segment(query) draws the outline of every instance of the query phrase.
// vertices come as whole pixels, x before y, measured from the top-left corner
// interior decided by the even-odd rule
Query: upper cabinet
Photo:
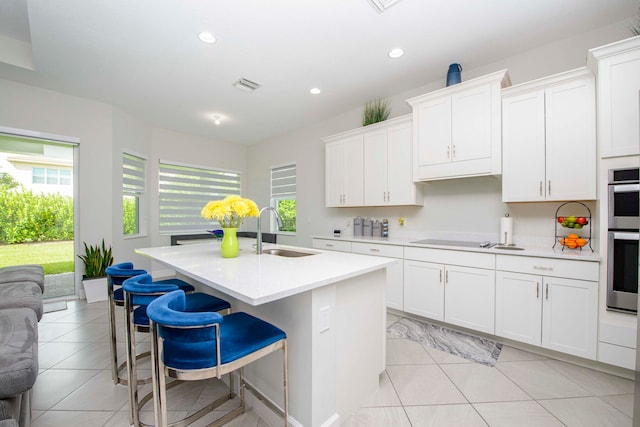
[[[419,181],[501,174],[501,88],[511,85],[507,70],[503,70],[407,100],[413,110],[413,180]]]
[[[422,203],[422,198],[413,181],[412,172],[412,127],[411,114],[329,137],[324,139],[326,143],[326,207],[366,206],[418,205]]]
[[[598,142],[602,158],[629,155],[639,154],[640,120],[640,36],[639,36],[590,50],[588,57],[587,64],[597,76],[597,86]]]
[[[335,140],[325,146],[326,154],[326,207],[334,207],[361,206],[363,203],[363,135],[356,135]]]
[[[585,67],[504,89],[502,101],[503,115],[503,165],[502,180],[503,202],[586,200],[596,199],[596,141],[595,86],[594,75]]]

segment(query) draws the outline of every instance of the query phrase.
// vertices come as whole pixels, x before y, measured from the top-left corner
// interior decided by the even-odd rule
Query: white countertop
[[[256,239],[240,239],[241,250],[237,258],[222,258],[220,251],[220,242],[213,239],[201,243],[185,245],[136,249],[136,253],[146,256],[169,267],[178,272],[210,287],[252,305],[258,305],[280,299],[383,268],[398,261],[394,259],[365,255],[351,254],[281,245],[264,244],[264,248],[280,248],[315,254],[310,256],[291,258],[267,254],[257,255],[251,246]]]
[[[342,241],[383,244],[436,249],[465,251],[470,252],[477,252],[493,254],[552,258],[599,262],[600,256],[587,247],[582,250],[574,249],[565,249],[563,252],[561,244],[557,244],[555,248],[525,245],[521,246],[524,250],[500,249],[495,247],[489,248],[479,248],[440,245],[418,244],[410,242],[424,239],[425,237],[404,238],[398,237],[391,237],[387,238],[377,237],[363,237],[349,236],[337,237],[327,235],[323,236],[313,236],[313,238],[326,239]]]

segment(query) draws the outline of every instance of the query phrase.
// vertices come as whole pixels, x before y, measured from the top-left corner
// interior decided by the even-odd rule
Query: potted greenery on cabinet
[[[87,245],[84,241],[85,255],[77,255],[84,263],[83,285],[86,297],[88,303],[99,301],[103,301],[107,299],[107,281],[105,269],[113,263],[112,251],[111,247],[107,248],[103,238],[101,246],[97,245]]]

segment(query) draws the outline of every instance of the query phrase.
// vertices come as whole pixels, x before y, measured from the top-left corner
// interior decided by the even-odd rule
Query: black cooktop
[[[409,242],[415,244],[438,245],[449,246],[466,247],[483,248],[487,248],[495,245],[488,241],[484,241],[480,242],[476,241],[467,241],[451,240],[429,239],[425,239],[416,241]]]

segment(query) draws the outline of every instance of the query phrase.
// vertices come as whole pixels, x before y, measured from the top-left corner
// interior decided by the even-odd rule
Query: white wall
[[[514,240],[543,239],[547,242],[553,243],[554,231],[553,218],[559,203],[504,204],[501,200],[501,182],[499,178],[487,177],[449,180],[420,184],[424,195],[424,207],[366,208],[325,208],[324,153],[323,137],[359,127],[361,123],[362,106],[317,124],[291,132],[250,147],[248,153],[249,195],[262,206],[268,204],[270,167],[286,161],[296,161],[298,178],[298,231],[296,236],[280,236],[278,242],[309,246],[313,235],[329,235],[334,227],[345,228],[348,221],[357,216],[380,218],[387,217],[390,221],[390,235],[425,235],[441,232],[475,234],[497,239],[499,231],[499,218],[508,212],[514,219]],[[502,69],[508,68],[513,85],[586,65],[587,50],[630,36],[624,22],[546,45],[497,62],[466,69],[464,59],[459,59],[463,67],[462,78],[467,80]],[[448,64],[442,64],[442,79],[391,97],[392,117],[409,114],[411,110],[405,99],[444,87]],[[401,229],[397,221],[400,216],[404,217],[406,225]],[[589,203],[595,218],[598,214],[594,203]],[[378,97],[379,93],[371,93],[371,99]]]

